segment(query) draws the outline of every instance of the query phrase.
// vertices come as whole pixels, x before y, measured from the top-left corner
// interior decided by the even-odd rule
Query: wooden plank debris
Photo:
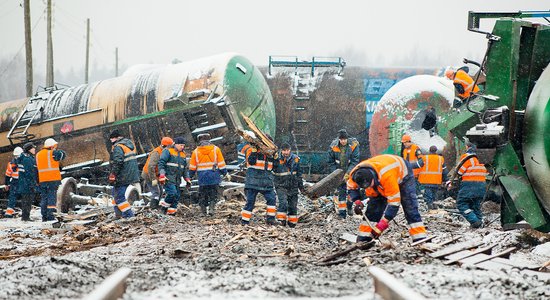
[[[368,271],[374,279],[374,283],[375,293],[376,293],[386,300],[420,300],[427,299],[407,286],[402,283],[393,276],[384,270],[374,266],[368,267]]]
[[[423,239],[412,243],[411,246],[413,246],[413,247],[421,244],[432,240],[435,237],[431,236],[433,237],[427,237]]]
[[[438,258],[446,256],[460,251],[469,249],[477,247],[481,245],[483,243],[480,241],[466,241],[466,242],[455,244],[430,254],[430,256],[434,258]]]
[[[370,248],[375,245],[374,241],[369,241],[371,242],[362,242],[356,243],[349,247],[343,250],[339,251],[320,260],[319,263],[325,263],[345,255],[359,249],[364,250],[366,250]]]
[[[510,247],[498,253],[497,253],[489,255],[483,254],[478,254],[474,256],[469,257],[459,261],[461,264],[468,265],[475,265],[480,263],[486,261],[490,260],[496,257],[508,256],[510,253],[516,250],[516,247]]]
[[[467,251],[462,251],[453,255],[446,257],[450,260],[444,262],[445,265],[449,265],[472,256],[483,253],[484,254],[490,254],[492,249],[497,245],[495,244],[489,246],[476,249],[473,251],[465,250]]]
[[[304,193],[310,198],[313,199],[317,198],[321,196],[330,194],[335,191],[338,186],[343,183],[343,179],[345,174],[344,170],[340,169],[337,169],[331,173],[318,182],[311,186],[306,188]]]

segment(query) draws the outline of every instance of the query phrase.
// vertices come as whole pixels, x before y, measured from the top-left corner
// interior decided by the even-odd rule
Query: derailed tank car
[[[435,79],[418,84],[412,89],[403,89],[408,96],[391,110],[379,105],[373,120],[374,125],[379,119],[384,121],[372,127],[370,133],[372,154],[389,153],[399,153],[398,138],[405,133],[419,133],[418,140],[423,147],[422,134],[427,134],[415,122],[424,117],[420,114],[428,104],[435,105],[438,120],[435,133],[445,144],[450,164],[456,162],[456,156],[465,151],[463,142],[465,137],[477,145],[477,154],[481,162],[486,164],[490,173],[487,179],[492,195],[499,197],[501,204],[501,223],[504,229],[518,227],[517,222],[523,220],[534,229],[550,233],[550,88],[550,26],[527,21],[519,18],[550,17],[550,12],[523,12],[513,13],[469,13],[469,30],[484,34],[488,40],[487,54],[480,64],[487,75],[483,93],[467,100],[457,109],[448,109],[448,97],[428,97],[438,80],[445,84],[446,79]],[[491,33],[479,31],[479,21],[484,18],[498,18]]]
[[[266,82],[259,70],[245,57],[234,54],[222,54],[179,64],[155,66],[141,72],[131,72],[124,76],[64,89],[47,89],[30,98],[0,104],[0,168],[5,169],[14,147],[31,140],[40,147],[45,139],[53,137],[68,154],[63,171],[72,175],[105,176],[102,172],[94,172],[95,167],[108,163],[111,146],[108,137],[110,130],[117,129],[135,142],[138,154],[144,155],[157,146],[163,136],[185,136],[188,142],[188,149],[195,146],[194,137],[200,132],[209,132],[212,136],[212,141],[222,147],[230,161],[236,158],[236,145],[238,141],[234,128],[242,126],[240,111],[250,117],[265,132],[275,135],[275,115],[272,97]]]

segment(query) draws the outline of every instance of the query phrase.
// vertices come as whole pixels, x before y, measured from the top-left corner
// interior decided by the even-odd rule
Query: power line
[[[25,45],[25,42],[24,42],[10,62],[8,64],[4,70],[0,74],[0,78],[3,77],[3,74],[4,76],[11,65],[12,64],[23,49]],[[31,33],[32,34],[37,27],[40,22],[46,11],[46,9],[44,9],[42,13],[36,22],[33,26]]]

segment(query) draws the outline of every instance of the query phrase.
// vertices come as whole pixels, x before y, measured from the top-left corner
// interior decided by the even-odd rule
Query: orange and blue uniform
[[[486,179],[487,171],[484,165],[480,163],[475,153],[475,147],[470,147],[465,154],[463,154],[457,167],[457,175],[461,176],[461,181],[459,191],[457,197],[457,208],[465,219],[470,223],[472,227],[476,228],[482,226],[482,220],[481,203],[484,197],[486,190]]]
[[[61,182],[60,166],[59,162],[66,158],[66,153],[62,150],[49,148],[45,148],[36,153],[36,162],[38,173],[38,177],[41,199],[40,203],[41,209],[42,221],[51,221],[55,219],[53,214],[56,212],[56,196],[58,187]]]
[[[443,181],[447,181],[447,174],[448,172],[445,163],[444,157],[435,153],[432,153],[424,156],[424,166],[420,170],[418,178],[418,182],[423,186],[424,190],[424,199],[426,203],[430,209],[434,207],[433,203],[435,200],[437,192]]]
[[[227,173],[225,160],[220,148],[212,144],[208,141],[202,141],[198,147],[193,151],[189,163],[189,174],[192,178],[196,172],[197,173],[199,188],[199,204],[202,210],[209,206],[213,208],[218,199],[218,187],[221,182],[221,176],[226,175]]]
[[[341,145],[338,139],[334,139],[330,145],[330,148],[328,152],[330,171],[332,172],[337,169],[343,169],[346,174],[350,174],[351,170],[360,162],[360,143],[354,138],[348,138],[348,141],[346,145]],[[347,200],[347,193],[346,184],[344,181],[338,188],[338,208],[339,214],[342,218],[346,218],[346,209],[350,210],[353,203]]]
[[[244,225],[249,224],[255,204],[257,194],[261,193],[267,201],[266,222],[270,224],[276,223],[275,219],[276,211],[276,197],[273,180],[273,173],[274,159],[262,153],[257,152],[250,148],[249,147],[246,153],[247,168],[245,182],[245,187],[246,203],[241,212],[241,223]]]
[[[8,204],[5,213],[5,217],[10,218],[14,216],[16,203],[19,196],[18,187],[19,176],[19,172],[17,164],[14,157],[8,164],[5,174],[5,184],[10,186],[9,187]]]
[[[189,173],[187,168],[186,155],[184,151],[177,151],[174,147],[170,147],[163,150],[160,157],[158,165],[160,175],[166,177],[167,181],[165,187],[166,196],[165,199],[160,201],[160,205],[164,208],[167,214],[171,215],[175,215],[177,211],[177,208],[181,193],[180,191],[181,177],[184,177],[186,182],[190,181]]]
[[[375,227],[377,222],[390,222],[396,215],[401,205],[409,226],[409,233],[414,241],[419,240],[426,237],[427,235],[422,219],[418,211],[418,206],[415,188],[415,182],[410,164],[401,157],[394,155],[385,154],[376,156],[361,162],[351,171],[350,176],[347,182],[347,186],[352,202],[361,198],[359,193],[360,187],[354,180],[354,173],[361,168],[368,168],[376,174],[373,185],[364,189],[367,196],[371,199],[368,202],[366,213],[366,217],[370,222],[363,220],[359,228],[358,241],[369,241],[373,238],[371,225]]]

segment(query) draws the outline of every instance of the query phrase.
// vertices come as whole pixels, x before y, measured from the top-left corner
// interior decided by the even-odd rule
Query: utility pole
[[[85,72],[85,83],[86,85],[89,81],[89,76],[88,78],[89,70],[89,58],[90,32],[90,20],[88,17],[87,21],[87,25],[86,44],[86,53]]]
[[[118,47],[116,47],[115,50],[115,77],[118,77]]]
[[[31,97],[33,94],[33,78],[32,55],[31,33],[30,18],[30,0],[24,0],[24,26],[25,38],[26,60],[26,93],[27,97]]]
[[[48,0],[47,3],[47,54],[46,87],[50,87],[54,86],[54,82],[53,59],[53,54],[52,31],[52,0]]]

